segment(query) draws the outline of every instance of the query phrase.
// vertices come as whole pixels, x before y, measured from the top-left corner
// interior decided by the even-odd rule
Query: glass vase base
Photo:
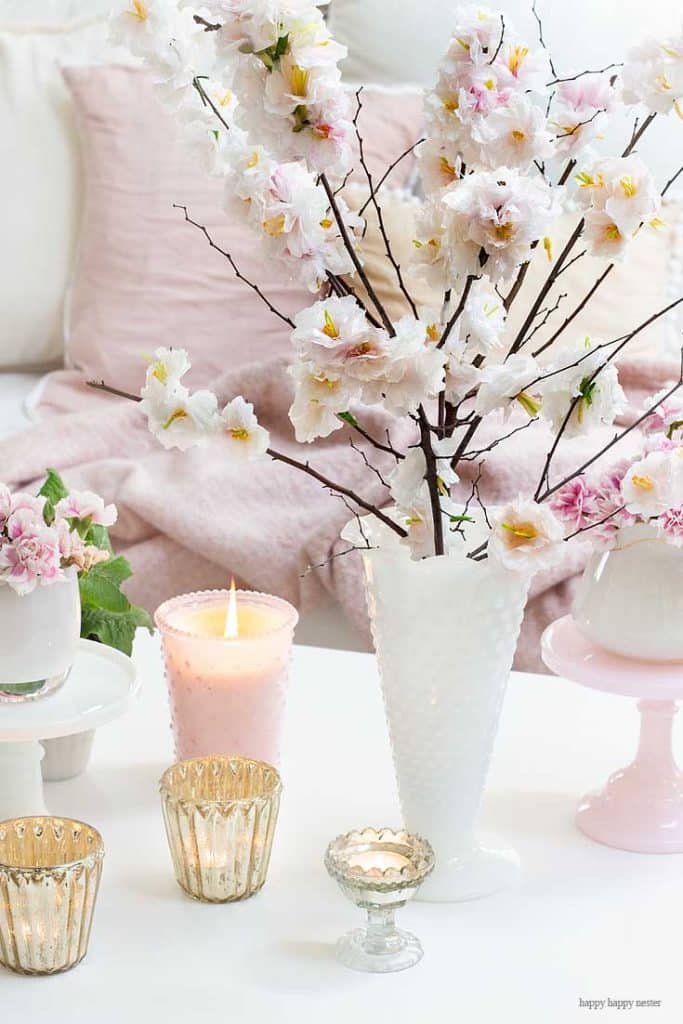
[[[68,668],[67,670],[44,679],[20,683],[10,683],[0,682],[0,703],[18,703],[36,700],[55,692],[65,683],[72,668]]]
[[[384,949],[378,949],[377,943],[369,940],[367,931],[361,927],[347,933],[337,942],[336,951],[337,959],[345,966],[354,970],[372,973],[387,973],[405,970],[417,964],[423,958],[423,949],[417,937],[408,932],[396,929],[392,937],[386,943]]]
[[[485,897],[516,883],[520,872],[520,859],[516,851],[499,840],[482,838],[475,843],[469,851],[455,858],[440,862],[437,855],[436,865],[432,874],[427,878],[414,898],[422,902],[459,902]]]

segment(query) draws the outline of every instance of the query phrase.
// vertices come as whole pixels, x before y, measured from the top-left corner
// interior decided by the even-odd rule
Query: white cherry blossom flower
[[[628,104],[642,103],[650,112],[667,115],[673,110],[683,118],[683,30],[677,36],[661,42],[650,40],[639,45],[629,51],[622,73],[623,99]]]
[[[343,378],[342,374],[329,376],[317,370],[313,364],[297,362],[290,368],[290,373],[295,381],[295,397],[289,412],[289,417],[295,428],[296,440],[303,443],[326,437],[344,426],[343,421],[339,419],[339,414],[348,411],[349,407],[360,399],[361,388],[359,384]]]
[[[547,129],[544,111],[524,94],[512,95],[508,104],[499,106],[490,114],[482,128],[482,145],[478,162],[480,166],[495,169],[501,166],[526,170],[534,160],[541,161],[551,154],[551,137]]]
[[[506,320],[506,312],[502,300],[489,280],[482,278],[472,284],[462,315],[456,325],[459,334],[466,340],[469,353],[486,356],[502,351],[505,345],[504,336]]]
[[[546,234],[556,211],[555,200],[550,188],[540,178],[526,178],[517,171],[502,167],[494,172],[475,172],[448,188],[441,198],[441,206],[446,210],[446,230],[449,246],[454,251],[464,251],[469,257],[460,273],[482,273],[494,279],[510,277],[516,268],[529,257],[531,245]],[[486,254],[487,259],[481,267],[480,253]]]
[[[542,395],[542,417],[550,422],[555,431],[563,429],[565,437],[570,438],[588,432],[600,424],[611,425],[615,419],[627,407],[626,397],[619,383],[617,367],[612,363],[606,364],[595,377],[595,372],[605,361],[605,352],[595,348],[601,344],[586,338],[583,342],[566,351],[558,362],[549,366],[545,372],[550,375],[539,385]],[[576,404],[568,422],[566,418],[570,407],[576,400]]]
[[[679,507],[683,502],[683,448],[677,448],[669,451],[652,451],[641,460],[636,462],[628,469],[621,483],[621,492],[624,503],[628,512],[648,518],[659,516],[669,509]]]
[[[220,414],[217,426],[218,432],[226,438],[231,457],[238,459],[251,460],[265,455],[270,443],[269,432],[259,424],[252,404],[248,402],[241,396],[235,396],[224,408]]]
[[[140,406],[147,416],[149,429],[165,449],[175,448],[184,451],[192,447],[205,445],[214,434],[217,428],[217,400],[215,395],[206,389],[191,394],[182,384],[166,388],[164,393],[143,397]]]
[[[445,379],[445,395],[447,400],[453,404],[457,404],[476,389],[481,379],[482,371],[473,364],[465,339],[458,335],[452,336],[447,340],[444,350],[446,356]]]
[[[525,573],[532,573],[552,566],[559,556],[564,536],[564,530],[561,522],[548,507],[521,496],[493,514],[492,529],[488,544],[488,554],[509,569]]]
[[[622,257],[629,242],[644,223],[659,226],[658,216],[661,206],[661,200],[650,172],[638,157],[633,156],[626,158],[612,158],[600,161],[577,175],[580,186],[578,196],[579,201],[587,208],[585,234],[594,255],[618,259]]]
[[[563,82],[558,85],[550,118],[550,127],[555,131],[554,151],[557,155],[567,158],[572,158],[595,142],[604,130],[608,114],[614,109],[616,97],[614,88],[606,76],[596,75],[589,75],[570,81]]]
[[[191,364],[186,349],[159,347],[155,350],[153,359],[147,368],[145,385],[141,392],[141,397],[151,399],[158,397],[165,397],[168,392],[178,386],[183,378],[190,368]]]
[[[514,401],[519,403],[529,416],[536,417],[541,407],[537,398],[527,390],[542,374],[536,361],[532,356],[517,352],[502,363],[485,366],[481,372],[480,383],[475,402],[475,411],[477,415],[485,415],[496,409],[503,409],[508,416]],[[534,389],[538,392],[538,384]]]

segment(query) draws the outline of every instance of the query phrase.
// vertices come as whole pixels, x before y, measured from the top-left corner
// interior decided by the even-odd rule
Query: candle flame
[[[235,581],[233,576],[231,581],[224,633],[224,638],[236,639],[239,635]]]

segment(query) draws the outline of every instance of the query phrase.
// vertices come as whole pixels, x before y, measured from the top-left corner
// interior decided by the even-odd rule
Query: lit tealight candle
[[[293,631],[298,617],[295,608],[279,598],[246,591],[236,591],[233,584],[230,591],[210,591],[180,596],[164,603],[157,611],[155,618],[162,635],[178,759],[215,754],[237,754],[274,764],[278,763],[282,721]]]

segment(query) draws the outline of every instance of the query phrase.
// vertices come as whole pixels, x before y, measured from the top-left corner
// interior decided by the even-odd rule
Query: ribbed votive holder
[[[211,756],[181,761],[167,770],[160,780],[162,810],[176,879],[181,888],[194,899],[216,903],[245,899],[256,893],[265,883],[280,803],[281,781],[277,770],[266,763],[241,757]]]
[[[100,835],[93,827],[78,821],[45,816],[21,818],[0,822],[0,963],[13,970],[25,974],[51,974],[67,970],[78,964],[86,956],[105,849]]]

